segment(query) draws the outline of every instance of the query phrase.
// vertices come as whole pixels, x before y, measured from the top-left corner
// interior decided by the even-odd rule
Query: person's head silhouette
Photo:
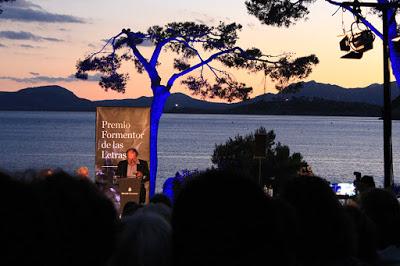
[[[277,208],[275,202],[271,199],[266,197],[260,187],[249,179],[244,178],[235,173],[223,171],[211,170],[191,179],[182,189],[176,199],[173,209],[172,223],[173,227],[174,255],[174,265],[178,266],[189,265],[195,266],[200,265],[214,266],[233,265],[291,265],[294,260],[292,250],[287,248],[290,241],[284,233],[285,224],[289,223],[282,218],[290,216],[282,213],[285,208]]]

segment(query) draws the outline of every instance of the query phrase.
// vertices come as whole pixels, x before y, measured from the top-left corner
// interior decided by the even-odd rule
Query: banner
[[[150,108],[132,107],[97,107],[96,112],[96,155],[95,159],[96,175],[96,181],[112,185],[116,178],[127,177],[126,162],[125,163],[125,168],[119,167],[118,169],[118,164],[122,161],[128,160],[126,152],[129,149],[134,149],[138,152],[137,156],[140,162],[137,167],[148,175],[147,171],[149,166],[150,154]]]

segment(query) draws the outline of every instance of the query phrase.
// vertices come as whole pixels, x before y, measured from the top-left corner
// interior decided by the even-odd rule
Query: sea
[[[335,117],[313,116],[272,116],[238,115],[180,114],[164,114],[160,122],[159,141],[159,167],[156,190],[160,191],[166,178],[174,176],[177,171],[188,170],[202,170],[212,166],[211,157],[216,144],[224,143],[228,138],[249,133],[261,126],[276,132],[276,141],[289,146],[291,152],[300,152],[312,168],[314,173],[332,182],[353,182],[353,171],[358,171],[365,175],[372,175],[380,186],[383,182],[383,122],[376,117]],[[80,166],[88,166],[93,175],[94,170],[95,138],[95,112],[28,112],[0,111],[0,168],[9,172],[23,171],[27,169],[60,168],[72,173],[74,169]],[[393,121],[393,154],[395,183],[400,183],[400,121]]]

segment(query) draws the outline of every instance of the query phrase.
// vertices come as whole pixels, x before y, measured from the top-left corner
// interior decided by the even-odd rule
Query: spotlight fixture
[[[340,42],[340,50],[343,51],[350,52],[340,58],[349,59],[362,59],[363,53],[372,49],[373,49],[373,43],[375,39],[375,36],[370,29],[360,30],[359,23],[354,21],[351,28],[351,32],[344,37]],[[357,25],[357,28],[361,31],[354,32],[353,25]]]
[[[348,36],[345,36],[340,42],[340,50],[343,51],[350,51],[351,47],[350,49],[350,41]]]
[[[353,47],[354,51],[361,52],[365,52],[373,49],[373,44],[375,37],[371,30],[364,30],[364,31],[357,33],[352,36],[351,43]]]

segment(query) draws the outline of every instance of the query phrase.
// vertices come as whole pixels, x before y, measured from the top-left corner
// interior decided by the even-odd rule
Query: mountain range
[[[302,84],[298,91],[288,94],[278,94],[268,93],[243,102],[233,103],[219,103],[196,99],[181,93],[172,93],[167,102],[164,111],[176,113],[231,113],[238,114],[242,113],[249,114],[297,114],[330,115],[346,115],[379,116],[383,100],[383,89],[381,84],[372,84],[363,88],[344,88],[340,86],[309,81]],[[143,107],[151,105],[152,97],[142,97],[134,99],[110,100],[93,101],[77,97],[74,93],[65,88],[55,85],[22,89],[15,92],[0,92],[0,110],[37,111],[94,111],[97,106],[130,106]],[[400,94],[396,84],[392,82],[392,99],[397,98]]]

